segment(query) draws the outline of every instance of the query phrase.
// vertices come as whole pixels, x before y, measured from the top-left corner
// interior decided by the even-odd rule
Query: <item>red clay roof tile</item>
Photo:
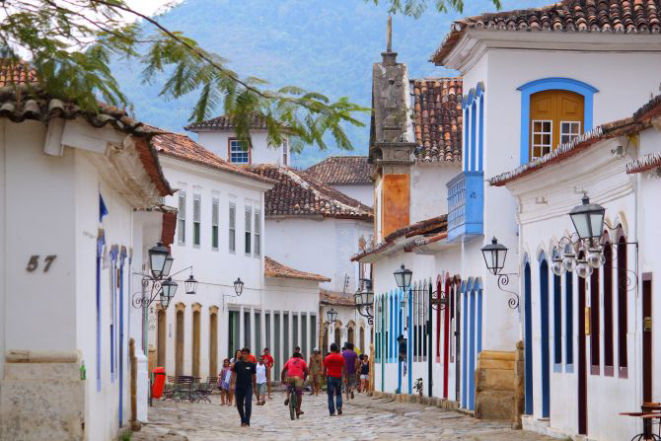
[[[308,175],[327,185],[372,185],[372,181],[373,166],[369,164],[367,156],[331,156],[305,170]]]
[[[324,282],[328,282],[332,279],[317,274],[300,271],[282,264],[266,256],[265,257],[265,277],[287,278]]]

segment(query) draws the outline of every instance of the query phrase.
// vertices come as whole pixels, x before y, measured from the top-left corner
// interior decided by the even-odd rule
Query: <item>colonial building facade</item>
[[[516,418],[521,401],[525,427],[541,431],[558,426],[561,434],[587,434],[592,439],[629,439],[641,424],[617,415],[625,403],[635,411],[641,400],[623,380],[611,392],[628,390],[627,397],[604,413],[611,379],[599,379],[617,366],[603,366],[604,337],[593,337],[597,369],[587,384],[596,401],[583,401],[582,407],[601,406],[579,425],[577,404],[568,405],[577,387],[577,352],[568,373],[555,371],[549,319],[535,302],[547,303],[537,289],[553,258],[553,246],[566,232],[556,218],[579,202],[583,187],[611,212],[610,224],[623,226],[609,237],[612,255],[616,255],[616,241],[637,242],[639,221],[621,221],[620,211],[634,218],[640,199],[631,192],[642,180],[623,173],[624,157],[639,160],[637,140],[602,148],[614,150],[612,162],[606,160],[600,168],[594,156],[572,169],[549,168],[523,178],[554,152],[561,158],[566,151],[555,146],[589,140],[598,126],[629,116],[658,89],[660,66],[659,11],[650,2],[589,5],[578,1],[566,1],[543,8],[490,14],[457,21],[431,61],[462,73],[460,78],[408,80],[405,66],[396,61],[396,54],[388,49],[373,73],[373,119],[369,158],[376,168],[374,246],[354,258],[374,265],[377,390],[412,394],[414,380],[422,377],[425,394],[443,398],[484,418]],[[481,249],[494,237],[509,249],[504,267],[495,276],[487,270]],[[510,185],[514,195],[484,179],[517,168],[521,178]],[[413,271],[412,284],[401,289],[393,276],[400,264]],[[428,163],[427,156],[443,163],[425,178],[415,180],[415,171]],[[572,321],[571,352],[586,346],[579,334],[582,322]],[[652,124],[639,113],[632,134]],[[514,373],[516,359],[525,360],[523,372]],[[632,335],[627,334],[627,351],[636,351]],[[637,138],[653,138],[654,129],[647,128]],[[641,161],[645,170],[657,158],[653,155]],[[582,305],[575,304],[574,317],[583,317]],[[629,327],[634,325],[634,311],[627,309]],[[639,148],[651,155],[653,142]],[[631,270],[633,249],[628,249],[627,263]],[[622,88],[621,78],[637,78]],[[640,297],[645,276],[638,274]],[[533,227],[535,232],[529,243],[524,237]],[[605,314],[593,315],[593,328]],[[623,205],[607,205],[621,196]],[[543,231],[547,238],[543,243],[535,236]],[[560,374],[568,381],[552,383]],[[514,379],[523,381],[519,392]],[[514,350],[520,339],[520,354]]]

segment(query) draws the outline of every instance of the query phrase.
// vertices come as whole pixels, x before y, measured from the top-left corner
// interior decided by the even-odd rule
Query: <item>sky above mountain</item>
[[[228,66],[242,76],[256,76],[269,82],[268,88],[272,89],[287,85],[294,85],[324,94],[333,100],[347,95],[353,102],[369,108],[371,97],[371,64],[379,61],[386,44],[387,8],[356,0],[186,0],[161,16],[159,20],[170,29],[180,31],[197,40],[201,46],[228,59]],[[420,19],[398,16],[393,18],[393,50],[399,53],[398,60],[407,64],[410,78],[453,76],[458,73],[432,65],[428,60],[445,36],[453,19],[495,10],[491,0],[469,0],[462,14],[441,14],[429,9]],[[140,82],[140,67],[118,59],[113,65],[113,71],[135,108],[134,113],[141,121],[181,133],[188,121],[196,96],[192,95],[168,102],[157,95],[162,84],[145,85]],[[335,148],[329,138],[330,149],[321,152],[316,146],[307,146],[301,154],[294,157],[294,166],[306,167],[330,155],[346,154],[363,155],[367,154],[369,135],[369,113],[360,116],[366,127],[345,127],[355,149],[348,152]],[[503,11],[550,4],[551,0],[503,0]]]

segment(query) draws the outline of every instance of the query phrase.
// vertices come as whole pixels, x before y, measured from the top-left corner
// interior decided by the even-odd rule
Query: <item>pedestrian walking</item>
[[[267,381],[268,399],[272,399],[271,392],[272,394],[272,380],[271,376],[274,365],[274,358],[270,354],[269,348],[264,348],[262,357],[265,359],[265,363],[267,367]]]
[[[353,349],[354,345],[348,342],[344,345],[346,349],[342,352],[342,356],[344,359],[346,367],[346,372],[347,374],[345,378],[346,390],[346,397],[348,401],[349,398],[354,399],[354,394],[353,389],[357,386],[356,364],[358,357],[356,353]]]
[[[360,371],[360,388],[362,392],[367,394],[369,387],[369,359],[368,355],[362,355],[362,363]]]
[[[342,390],[341,392],[342,377],[346,375],[345,361],[343,357],[339,352],[337,343],[332,343],[330,347],[331,353],[324,358],[323,367],[323,374],[326,379],[327,385],[328,405],[330,416],[334,416],[337,408],[337,415],[342,415]],[[335,395],[335,401],[332,399]]]
[[[321,386],[321,382],[323,363],[323,358],[318,348],[314,348],[312,356],[311,355],[309,364],[310,374],[310,382],[312,389],[310,395],[318,396]]]
[[[266,365],[263,357],[261,357],[258,362],[256,369],[257,396],[257,405],[264,405],[265,403],[266,394],[267,372],[268,369]]]
[[[226,358],[223,362],[223,367],[219,375],[219,383],[221,395],[221,405],[231,405],[232,403],[230,392],[230,385],[232,377],[232,370],[230,364],[230,360]]]
[[[249,360],[250,350],[244,347],[241,351],[241,359],[234,364],[233,370],[236,377],[236,386],[235,391],[237,408],[241,419],[241,427],[250,426],[250,420],[252,408],[252,396],[254,392],[256,395],[256,365]]]
[[[234,357],[230,359],[230,366],[232,373],[230,379],[229,396],[229,400],[230,406],[233,401],[236,385],[236,375],[234,372],[234,367],[235,363],[241,359],[241,350],[237,350]]]

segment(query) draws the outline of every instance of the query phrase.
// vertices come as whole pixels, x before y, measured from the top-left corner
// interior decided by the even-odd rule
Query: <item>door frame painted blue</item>
[[[123,399],[124,361],[124,267],[127,254],[126,248],[122,246],[120,255],[119,300],[119,349],[118,353],[119,359],[119,427],[123,427]]]
[[[468,324],[470,316],[467,304],[468,303],[467,296],[467,283],[462,282],[461,291],[461,296],[463,304],[463,311],[465,311],[465,315],[463,325],[462,372],[462,388],[461,407],[466,409],[468,400],[467,398],[468,376]]]
[[[530,264],[526,259],[524,266],[524,316],[525,330],[524,334],[525,368],[525,414],[529,415],[533,415],[533,371],[532,318],[532,293],[531,270]]]
[[[469,386],[468,397],[468,408],[473,411],[475,407],[475,385],[476,353],[476,330],[477,326],[476,313],[476,293],[472,286],[468,292],[471,323],[470,328],[470,341],[468,379]]]
[[[411,337],[412,333],[411,326],[412,328],[412,321],[411,319],[413,311],[413,294],[411,290],[408,291],[408,309],[407,332],[408,349],[407,358],[406,362],[407,362],[408,389],[408,393],[413,394],[412,367],[412,356],[413,352],[412,339]]]
[[[403,296],[403,292],[399,288],[396,295],[397,307],[397,315],[396,313],[397,321],[397,336],[402,335],[402,316],[401,299]],[[398,382],[397,393],[401,394],[402,389],[403,373],[403,367],[402,362],[399,355],[399,342],[398,345],[397,351],[398,369]]]

